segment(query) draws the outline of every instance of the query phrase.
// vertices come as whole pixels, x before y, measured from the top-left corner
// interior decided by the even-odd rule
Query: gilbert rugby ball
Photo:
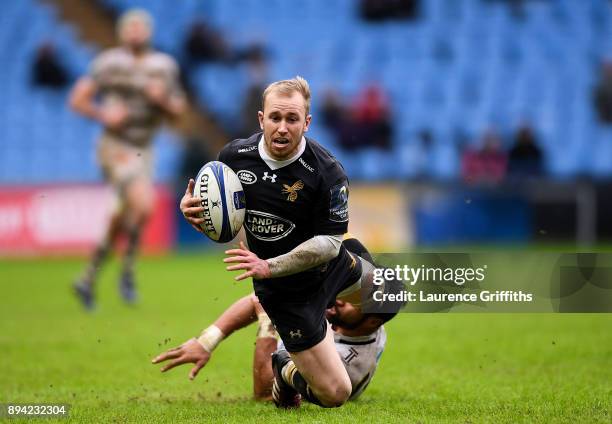
[[[231,241],[243,225],[245,214],[245,195],[240,181],[235,173],[224,163],[217,161],[212,161],[207,163],[201,168],[196,177],[193,195],[201,199],[201,206],[205,208],[201,216],[205,220],[200,226],[206,235],[215,242],[224,243]]]

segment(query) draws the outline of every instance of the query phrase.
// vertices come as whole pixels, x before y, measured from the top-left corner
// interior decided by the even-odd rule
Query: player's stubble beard
[[[355,329],[361,325],[365,321],[367,317],[365,314],[357,321],[353,323],[349,323],[341,319],[339,314],[336,308],[336,314],[326,314],[326,317],[331,325],[343,328],[347,330],[351,330]]]
[[[121,44],[135,56],[139,57],[143,55],[150,50],[151,43],[151,39],[152,35],[150,34],[142,38],[138,37],[135,39],[130,40],[130,37],[127,35],[121,35]]]
[[[266,136],[264,132],[264,145],[267,152],[273,159],[278,160],[287,160],[294,157],[298,149],[302,139],[304,135],[304,131],[301,131],[298,136],[294,142],[293,138],[290,133],[286,136],[278,136],[274,137],[271,135],[267,141]],[[280,138],[284,138],[291,141],[288,143],[294,143],[292,149],[282,156],[278,156],[273,150],[273,146],[274,140]]]
[[[128,49],[131,51],[134,56],[143,56],[150,48],[150,46],[148,42],[144,42],[146,43],[141,43],[128,45]]]

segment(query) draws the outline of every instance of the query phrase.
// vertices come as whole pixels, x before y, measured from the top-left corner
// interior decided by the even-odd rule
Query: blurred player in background
[[[254,396],[256,400],[272,400],[273,373],[270,355],[277,350],[281,351],[285,349],[282,343],[278,344],[278,336],[271,321],[253,293],[238,300],[232,305],[210,326],[204,330],[198,338],[192,338],[181,345],[157,356],[152,362],[156,364],[170,360],[160,371],[164,372],[182,364],[194,363],[188,377],[193,380],[210,359],[212,352],[222,340],[228,337],[235,331],[258,320],[258,325],[253,362],[253,380]],[[338,298],[334,305],[326,311],[327,320],[333,325],[335,347],[350,378],[352,389],[349,400],[353,400],[360,396],[371,381],[386,344],[386,334],[383,324],[395,316],[398,311],[383,313],[362,313],[361,308]],[[343,245],[350,251],[373,263],[372,258],[365,248],[357,239],[350,238],[343,241]]]
[[[152,139],[157,128],[165,116],[176,117],[185,109],[185,100],[179,84],[179,73],[176,61],[167,55],[153,50],[150,45],[153,28],[152,18],[146,11],[132,10],[125,13],[119,20],[117,28],[121,46],[104,51],[93,61],[89,74],[78,80],[70,95],[70,105],[76,112],[102,123],[103,131],[97,146],[97,157],[105,178],[114,187],[117,202],[104,237],[96,248],[84,273],[74,286],[75,292],[85,308],[90,309],[94,306],[94,285],[98,270],[119,236],[124,235],[127,239],[120,282],[120,293],[127,303],[135,302],[134,262],[142,230],[154,207],[154,188],[152,178]]]

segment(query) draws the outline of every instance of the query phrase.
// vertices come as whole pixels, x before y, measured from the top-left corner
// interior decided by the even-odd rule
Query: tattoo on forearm
[[[304,271],[324,263],[334,258],[338,253],[339,247],[325,238],[325,236],[321,237],[317,236],[304,242],[288,253],[267,260],[272,277],[280,277]]]

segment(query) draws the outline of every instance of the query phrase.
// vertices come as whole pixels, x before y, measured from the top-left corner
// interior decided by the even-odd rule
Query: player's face
[[[291,158],[297,150],[303,135],[307,131],[311,120],[311,116],[306,114],[305,98],[298,92],[292,92],[290,96],[272,90],[267,96],[264,105],[264,111],[258,111],[260,126],[264,133],[264,141],[268,154],[273,158],[277,160],[283,160]]]
[[[335,305],[326,311],[326,317],[331,324],[348,329],[353,329],[359,326],[365,319],[364,315],[361,310],[350,303],[339,300],[336,300]]]
[[[144,21],[137,19],[132,19],[127,21],[121,30],[121,37],[123,44],[130,48],[137,50],[146,47],[149,43],[151,36],[151,31],[149,26]]]

